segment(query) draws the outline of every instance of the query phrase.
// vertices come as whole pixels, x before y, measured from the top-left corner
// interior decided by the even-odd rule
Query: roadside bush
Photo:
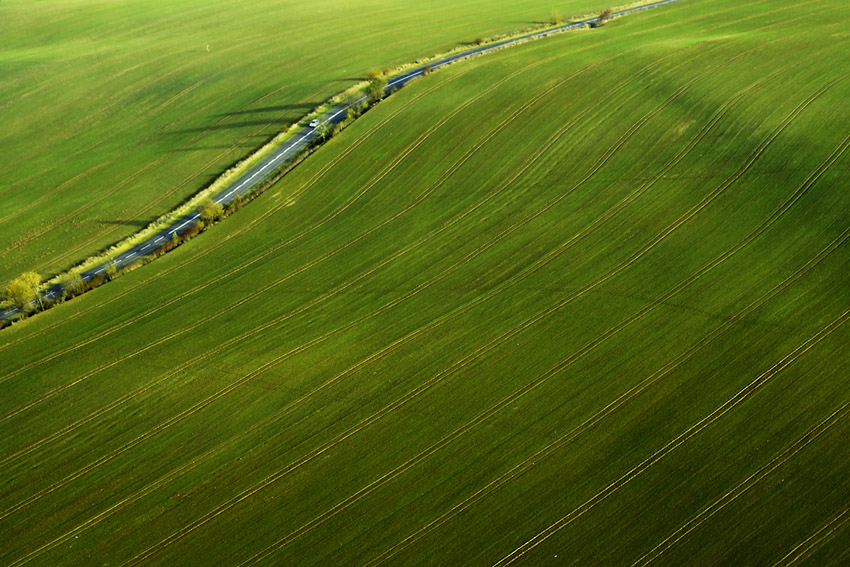
[[[199,222],[192,225],[185,230],[181,236],[183,242],[195,236],[200,233],[203,228],[203,222]]]
[[[557,9],[552,9],[550,16],[550,23],[556,26],[562,24],[563,18],[561,12]]]
[[[477,38],[473,41],[474,45],[479,46],[483,44],[484,42],[485,41],[481,38]]]
[[[612,15],[612,9],[607,9],[600,13],[598,20],[598,25],[602,26],[610,20]]]
[[[110,262],[106,264],[106,273],[105,271],[107,281],[113,280],[118,274],[118,266],[114,261],[110,261]]]
[[[77,273],[69,272],[61,276],[59,283],[62,289],[62,298],[70,298],[76,296],[81,290],[83,286],[83,282],[81,276]]]
[[[107,279],[106,274],[101,273],[92,277],[89,281],[84,284],[83,292],[88,291],[97,287],[105,283]]]
[[[237,194],[232,201],[230,201],[226,207],[225,213],[228,215],[240,209],[243,203],[243,199],[242,199],[241,195]]]
[[[365,90],[369,103],[374,103],[380,101],[383,97],[388,83],[387,78],[381,75],[377,75],[371,79]]]
[[[200,202],[198,209],[200,215],[204,222],[208,223],[212,223],[218,220],[223,216],[224,212],[222,205],[212,200],[211,198],[207,197]]]
[[[157,257],[161,256],[173,249],[177,245],[172,241],[167,241],[162,244],[155,250],[154,255]]]
[[[430,64],[424,66],[422,71],[423,75],[427,75],[431,73],[433,69],[433,68]]]
[[[331,136],[331,132],[327,122],[321,121],[315,129],[315,133],[317,142],[321,143],[327,140]]]

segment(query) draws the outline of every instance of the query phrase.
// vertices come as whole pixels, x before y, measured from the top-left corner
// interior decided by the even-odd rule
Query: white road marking
[[[306,138],[309,137],[312,132],[308,132],[296,141],[292,143],[282,152],[274,157],[264,166],[248,178],[244,180],[222,197],[221,201],[229,199],[232,194],[240,189],[270,167],[276,166],[278,161],[284,157]]]

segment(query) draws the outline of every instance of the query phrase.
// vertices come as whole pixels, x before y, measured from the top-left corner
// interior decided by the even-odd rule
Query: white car
[[[309,127],[311,128],[315,128],[319,126],[320,122],[320,120],[318,119],[314,119],[309,123]]]

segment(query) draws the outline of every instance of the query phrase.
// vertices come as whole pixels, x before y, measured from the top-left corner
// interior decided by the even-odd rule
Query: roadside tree
[[[5,297],[24,312],[33,302],[37,302],[42,310],[44,307],[42,299],[38,291],[41,281],[40,276],[34,272],[26,272],[9,282],[5,290]]]
[[[201,217],[206,224],[219,220],[222,216],[224,211],[222,205],[212,200],[211,198],[207,197],[201,201],[198,210]]]
[[[385,90],[388,84],[387,78],[382,75],[376,75],[370,79],[370,81],[366,88],[366,93],[369,103],[374,103],[381,100],[384,96]]]
[[[59,282],[62,288],[62,296],[66,298],[72,297],[79,293],[83,286],[83,282],[81,276],[77,273],[69,272],[61,276]]]
[[[561,25],[563,21],[561,12],[557,9],[552,9],[550,16],[550,23],[555,26]]]
[[[111,281],[117,277],[118,273],[118,266],[116,261],[112,260],[106,264],[105,268],[105,272],[107,280]]]

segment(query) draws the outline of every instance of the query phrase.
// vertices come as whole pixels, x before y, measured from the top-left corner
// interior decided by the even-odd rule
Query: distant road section
[[[331,125],[343,121],[350,104],[343,104],[333,108],[309,126],[303,128],[291,139],[212,197],[214,201],[224,206],[233,201],[237,195],[243,196],[284,166],[311,143],[318,134],[312,125],[321,122]],[[505,40],[454,54],[415,68],[389,80],[384,94],[388,95],[402,87],[411,80],[424,74],[428,70],[434,70],[458,61],[533,39],[542,38],[553,34],[594,25],[600,21],[597,16]],[[201,219],[200,213],[196,211],[178,219],[149,238],[110,260],[81,273],[82,280],[88,282],[97,275],[105,272],[110,265],[120,268],[154,251],[174,235],[181,235]],[[673,3],[681,0],[660,0],[611,13],[611,19]],[[49,300],[62,295],[62,288],[58,284],[42,292],[43,298]],[[12,307],[0,313],[0,319],[9,319],[18,315],[18,308]],[[352,103],[357,104],[363,101],[364,97]]]

